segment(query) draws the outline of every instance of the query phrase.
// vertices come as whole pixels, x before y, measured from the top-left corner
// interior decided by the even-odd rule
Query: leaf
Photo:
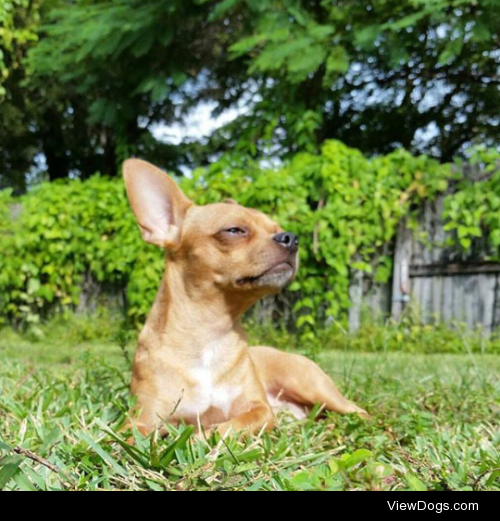
[[[319,68],[326,58],[326,52],[320,45],[313,45],[304,52],[290,60],[288,67],[289,72],[293,74],[299,75],[299,79],[315,72]]]
[[[295,7],[291,6],[293,7],[288,7],[288,12],[295,20],[298,24],[304,27],[310,22],[310,20],[309,13],[303,9],[297,8],[299,7]]]
[[[409,474],[406,476],[406,480],[411,491],[427,491],[427,488],[425,484],[418,478],[414,475],[413,474]]]
[[[160,457],[160,462],[162,467],[164,468],[168,467],[175,457],[176,450],[182,450],[186,445],[188,441],[194,433],[194,426],[191,425],[185,428],[185,429],[173,443],[164,451]]]
[[[7,457],[1,461],[0,474],[0,490],[3,490],[5,487],[15,475],[19,472],[19,468],[24,458],[16,457]]]
[[[367,461],[373,458],[373,453],[366,449],[360,449],[356,451],[351,455],[343,455],[341,459],[343,468],[347,469],[351,468],[359,464]]]
[[[233,8],[241,2],[241,0],[224,0],[218,3],[215,8],[213,12],[209,15],[209,21],[213,21],[218,19],[224,16]]]
[[[246,38],[245,38],[232,45],[229,49],[232,54],[232,57],[235,58],[243,55],[247,53],[263,42],[267,40],[267,35],[263,34],[259,34]]]
[[[322,40],[326,39],[332,35],[335,31],[334,26],[320,25],[316,25],[307,31],[309,35],[316,40]]]
[[[494,485],[496,481],[500,481],[500,470],[497,470],[493,471],[486,482],[485,486],[488,487],[492,486]]]
[[[335,46],[330,52],[327,59],[326,66],[327,74],[330,75],[333,73],[345,73],[349,70],[350,64],[349,56],[345,48],[341,46]]]
[[[91,439],[89,435],[82,431],[77,432],[77,437],[88,444],[112,469],[120,475],[124,477],[128,476],[127,471],[107,452],[100,446],[100,444]]]
[[[429,14],[424,10],[423,11],[419,11],[406,16],[395,22],[390,22],[382,26],[383,29],[388,29],[394,31],[398,31],[414,25]]]
[[[134,461],[138,463],[144,468],[148,468],[150,467],[149,463],[145,457],[144,453],[140,451],[137,447],[128,444],[108,427],[101,422],[98,422],[104,432],[111,436]]]
[[[293,60],[297,59],[300,63],[300,67],[305,62],[304,57],[313,43],[309,37],[301,37],[294,40],[266,47],[252,65],[250,71],[263,71],[277,70],[283,66],[288,59]]]
[[[463,45],[463,41],[460,37],[449,42],[439,56],[438,60],[438,64],[443,65],[451,61],[452,61],[460,55],[462,51]]]
[[[491,38],[491,33],[488,27],[480,21],[476,21],[475,25],[472,31],[472,41],[477,43],[481,43],[488,42]]]
[[[377,40],[381,33],[381,25],[371,25],[355,31],[354,37],[357,45],[366,50],[370,50],[374,45],[375,41]]]
[[[139,58],[144,56],[148,54],[153,46],[155,42],[154,38],[154,34],[150,33],[142,36],[132,48],[132,52],[135,57]],[[164,45],[167,45],[169,36],[171,40],[173,33],[169,34],[169,31],[165,31],[165,34],[163,35],[164,41],[163,40]]]
[[[297,474],[291,478],[290,482],[293,488],[297,490],[307,491],[311,491],[316,489],[315,480],[315,476],[312,472],[308,471],[304,471]]]
[[[33,294],[39,291],[41,284],[39,280],[37,279],[30,279],[28,283],[28,292],[29,294]]]
[[[463,238],[459,240],[461,246],[464,250],[468,250],[471,248],[472,244],[472,240],[468,238]]]
[[[9,451],[11,450],[11,447],[3,442],[4,441],[0,441],[0,450],[4,450]]]

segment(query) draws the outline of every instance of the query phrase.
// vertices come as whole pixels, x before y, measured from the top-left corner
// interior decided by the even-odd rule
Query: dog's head
[[[231,200],[218,204],[198,206],[191,202],[169,176],[149,163],[132,158],[124,163],[124,176],[127,193],[144,240],[169,250],[169,261],[182,271],[182,276],[197,286],[202,287],[209,283],[226,292],[235,292],[257,297],[277,292],[292,280],[298,269],[298,239],[294,234],[285,232],[280,226],[261,212],[243,207]]]

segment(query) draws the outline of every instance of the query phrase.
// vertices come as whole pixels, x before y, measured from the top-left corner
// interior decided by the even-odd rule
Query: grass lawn
[[[173,429],[166,440],[139,440],[135,448],[127,448],[115,433],[130,405],[127,388],[130,376],[129,365],[123,352],[112,343],[94,342],[72,345],[49,342],[32,343],[5,334],[0,339],[0,489],[57,489],[249,490],[331,489],[336,490],[500,490],[500,355],[419,355],[396,353],[371,354],[330,351],[321,354],[319,361],[348,396],[370,411],[373,416],[371,422],[332,414],[318,421],[299,422],[285,415],[281,416],[273,433],[242,441],[213,439],[201,441],[192,437],[190,428]]]

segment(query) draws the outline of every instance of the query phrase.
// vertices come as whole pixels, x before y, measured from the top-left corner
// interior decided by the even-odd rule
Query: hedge
[[[382,157],[369,158],[337,141],[326,141],[319,154],[299,154],[280,168],[264,168],[258,161],[247,161],[241,166],[227,157],[206,168],[200,169],[180,181],[181,186],[193,200],[200,204],[215,202],[231,197],[248,206],[258,208],[272,215],[287,229],[299,235],[302,239],[300,275],[289,290],[296,295],[297,325],[305,335],[312,335],[317,324],[329,316],[342,321],[349,307],[350,268],[362,269],[379,282],[388,281],[392,270],[390,255],[384,255],[384,246],[393,242],[401,217],[414,214],[423,199],[432,199],[447,190],[451,181],[459,188],[446,197],[445,214],[449,229],[456,231],[457,240],[464,249],[470,248],[472,238],[487,233],[493,254],[498,256],[500,242],[500,174],[495,170],[500,154],[481,149],[471,152],[471,163],[479,163],[487,174],[482,182],[472,182],[459,173],[463,170],[424,156],[414,157],[402,149]],[[127,315],[136,326],[142,322],[154,298],[164,266],[163,252],[142,242],[126,198],[122,181],[97,175],[87,181],[69,180],[41,184],[17,200],[7,191],[0,192],[0,323],[31,324],[61,310],[75,308],[80,301],[83,277],[91,277],[101,284],[123,289],[127,298]],[[13,217],[10,210],[13,203],[21,203],[20,216]]]

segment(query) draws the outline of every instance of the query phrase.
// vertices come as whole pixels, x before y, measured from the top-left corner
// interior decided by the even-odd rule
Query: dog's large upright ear
[[[148,162],[136,159],[129,159],[124,163],[123,172],[127,194],[133,211],[137,219],[143,239],[148,242],[164,248],[175,248],[179,241],[182,222],[189,207],[193,204],[169,176]]]

